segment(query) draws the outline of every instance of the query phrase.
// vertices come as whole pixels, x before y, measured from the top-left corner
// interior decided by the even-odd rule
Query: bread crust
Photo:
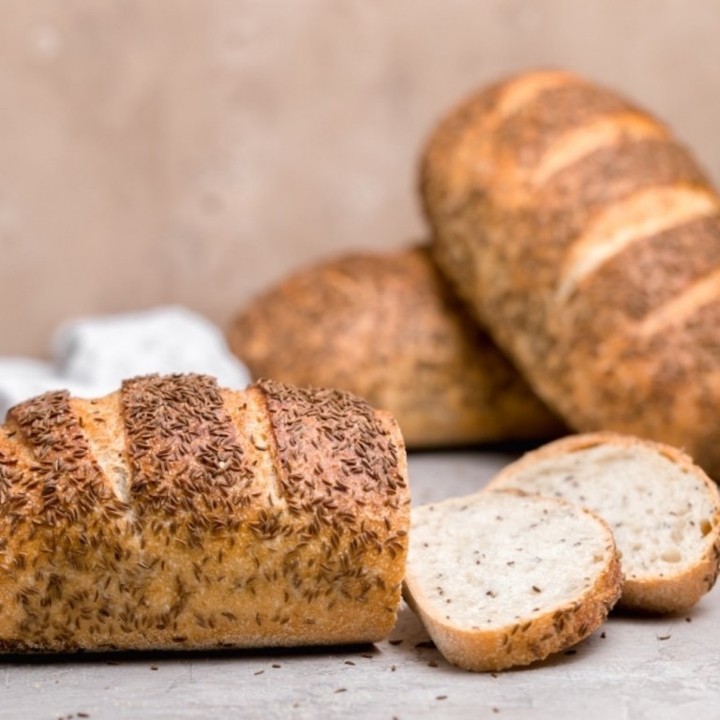
[[[440,123],[427,144],[421,166],[420,191],[432,230],[437,261],[501,348],[506,352],[540,396],[576,431],[609,430],[646,437],[683,448],[715,479],[720,477],[717,410],[720,397],[720,201],[702,169],[660,121],[623,98],[576,75],[537,71],[509,78],[467,99]],[[537,88],[514,103],[508,101],[533,85]]]
[[[686,453],[666,444],[611,432],[606,431],[568,436],[552,442],[528,453],[502,470],[487,486],[489,490],[516,487],[522,490],[533,491],[513,482],[513,477],[520,472],[531,470],[541,461],[550,460],[585,449],[605,445],[630,449],[640,448],[652,450],[674,464],[679,471],[693,477],[705,491],[706,499],[713,509],[709,514],[707,531],[703,537],[702,548],[691,565],[683,564],[682,569],[672,573],[665,569],[661,573],[634,578],[626,574],[619,604],[626,608],[648,613],[672,613],[689,609],[714,587],[720,571],[720,493],[716,485]],[[595,513],[603,514],[600,508],[591,508]]]
[[[372,406],[386,409],[394,415],[409,447],[432,447],[521,438],[554,438],[563,431],[560,423],[535,396],[511,364],[473,320],[438,271],[426,246],[413,246],[398,251],[348,254],[302,269],[255,299],[237,315],[228,333],[229,346],[250,369],[254,377],[270,377],[299,386],[336,387],[364,397]]]
[[[62,392],[49,393],[12,408],[0,434],[0,649],[5,652],[244,647],[370,642],[383,638],[394,625],[404,570],[409,524],[409,497],[404,444],[395,420],[351,395],[335,391],[302,390],[264,380],[241,392],[223,390],[208,376],[176,375],[139,377],[125,382],[121,391],[96,400],[80,400]]]
[[[541,498],[542,503],[570,507],[576,512],[590,518],[599,528],[605,539],[604,566],[584,592],[544,613],[522,618],[509,624],[489,629],[470,628],[449,621],[434,612],[421,583],[413,581],[410,566],[404,586],[404,596],[409,605],[419,616],[439,650],[448,661],[464,669],[477,672],[501,671],[512,667],[531,664],[572,646],[591,634],[604,623],[608,614],[619,598],[622,578],[619,560],[611,531],[605,522],[592,512],[554,498]],[[525,493],[515,490],[483,490],[478,496],[505,494],[526,497]],[[487,551],[492,552],[493,548],[488,546]]]

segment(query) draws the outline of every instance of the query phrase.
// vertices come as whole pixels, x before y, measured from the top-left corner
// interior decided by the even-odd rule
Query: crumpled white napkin
[[[28,358],[10,357],[0,358],[0,422],[4,419],[7,410],[18,402],[50,390],[65,388],[78,397],[98,397],[118,389],[123,379],[150,373],[198,372],[215,376],[221,386],[241,390],[251,381],[248,370],[229,350],[222,332],[213,324],[199,314],[178,306],[167,306],[139,312],[125,314],[79,318],[62,325],[55,333],[52,340],[52,361],[44,362]]]

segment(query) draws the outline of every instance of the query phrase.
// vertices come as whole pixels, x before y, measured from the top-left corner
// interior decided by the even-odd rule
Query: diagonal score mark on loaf
[[[663,187],[652,187],[641,190],[604,208],[590,220],[586,229],[567,248],[555,296],[557,303],[564,303],[569,299],[581,281],[599,269],[612,258],[622,253],[634,243],[643,241],[655,235],[669,231],[704,217],[718,214],[720,210],[720,201],[712,190],[700,187],[672,185]]]
[[[89,400],[71,397],[70,402],[81,426],[91,455],[102,471],[114,495],[126,508],[128,519],[133,519],[133,507],[130,503],[130,495],[129,486],[130,482],[129,465],[126,451],[120,393],[114,392],[102,398]]]
[[[310,602],[324,595],[330,598],[326,609],[341,612],[340,603],[353,602],[355,616],[369,612],[379,599],[388,631],[394,621],[403,576],[408,537],[409,501],[404,452],[400,436],[393,437],[387,426],[367,403],[350,394],[328,389],[301,389],[263,379],[256,384],[263,395],[271,428],[271,449],[276,460],[283,497],[294,524],[295,547],[286,555],[286,571]],[[316,547],[306,570],[301,569],[302,555],[310,547]],[[341,616],[330,613],[323,619],[331,629]]]
[[[596,149],[620,137],[633,138],[665,137],[667,133],[659,122],[638,120],[641,114],[631,103],[606,90],[589,85],[580,78],[566,75],[563,82],[541,87],[541,91],[524,97],[525,103],[512,106],[512,112],[502,116],[502,123],[498,124],[493,140],[495,157],[508,169],[512,168],[512,175],[522,183],[537,184],[538,172],[544,180]],[[608,121],[615,117],[614,132],[609,131]],[[502,108],[504,94],[495,105]],[[511,83],[508,90],[512,92],[515,84]]]
[[[671,324],[681,324],[685,322],[702,308],[713,303],[720,303],[720,266],[704,277],[685,289],[681,294],[669,300],[646,317],[638,326],[638,331],[641,336],[650,336],[658,334]]]
[[[579,78],[571,73],[560,70],[549,70],[526,75],[520,76],[509,81],[502,90],[493,109],[493,113],[496,119],[496,123],[499,123],[533,102],[544,93],[552,89],[580,82]]]
[[[557,173],[601,148],[617,144],[623,139],[636,140],[669,138],[669,133],[662,125],[636,111],[628,111],[597,118],[567,132],[556,140],[554,144],[542,155],[529,174],[530,185],[541,186]]]
[[[309,514],[312,519],[304,531],[309,541],[323,526],[332,528],[331,538],[352,533],[351,550],[358,551],[373,547],[379,552],[386,551],[391,555],[406,551],[406,528],[400,528],[386,540],[384,548],[378,542],[379,533],[370,526],[369,518],[387,518],[408,503],[407,484],[402,472],[401,450],[370,406],[350,394],[321,389],[301,390],[266,379],[257,383],[264,395],[273,437],[283,497],[293,515]]]
[[[461,195],[480,177],[484,178],[490,168],[487,160],[492,151],[497,131],[510,119],[547,92],[580,82],[578,77],[563,71],[548,70],[528,76],[515,77],[494,87],[487,93],[471,98],[459,107],[451,124],[450,132],[438,142],[432,151],[433,159],[431,163],[446,164],[448,153],[459,159],[455,168],[446,179],[450,186],[456,186]],[[427,190],[431,193],[439,192],[444,202],[452,196],[446,189],[434,187],[433,174],[424,172],[422,183],[428,183]]]

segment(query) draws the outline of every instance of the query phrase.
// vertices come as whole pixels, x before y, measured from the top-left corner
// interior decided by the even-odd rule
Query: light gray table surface
[[[460,717],[512,719],[535,718],[627,719],[720,718],[720,590],[708,594],[692,611],[675,617],[645,618],[614,613],[604,627],[573,649],[532,667],[495,674],[472,674],[450,666],[428,642],[428,636],[412,612],[403,605],[390,638],[373,646],[313,650],[182,654],[107,655],[90,657],[12,659],[0,662],[0,718],[81,720],[163,718],[377,718]],[[514,457],[509,451],[464,451],[452,453],[410,455],[410,474],[414,504],[479,490],[492,474]]]

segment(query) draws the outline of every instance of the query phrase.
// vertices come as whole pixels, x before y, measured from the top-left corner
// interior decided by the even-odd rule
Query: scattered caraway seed
[[[259,670],[254,673],[255,676],[260,675],[264,673],[264,670]]]
[[[493,707],[492,710],[493,713],[498,713],[500,712],[499,708],[495,707]]]
[[[347,688],[339,688],[334,691],[336,693],[334,694],[343,693],[347,691]]]
[[[157,671],[159,666],[153,665],[149,667],[151,671]]]
[[[657,638],[660,642],[661,641],[667,640],[671,638],[671,633],[669,633],[665,635],[658,635]]]
[[[281,664],[272,664],[271,667],[277,669],[281,668],[282,667]]]
[[[691,623],[692,622],[692,618],[690,617],[686,617],[685,620],[687,623]]]
[[[436,700],[443,700],[447,699],[448,696],[446,695],[438,695],[440,696],[436,696]]]
[[[606,637],[606,632],[604,631],[603,630],[600,634],[600,638],[603,639],[607,638]]]
[[[87,713],[83,712],[78,712],[77,715],[78,718],[88,718],[91,716]]]
[[[373,656],[373,654],[369,653],[363,653],[362,652],[361,657],[366,658],[372,658]]]
[[[350,660],[346,660],[345,662],[344,660],[344,664],[354,666],[355,664],[354,662]]]

